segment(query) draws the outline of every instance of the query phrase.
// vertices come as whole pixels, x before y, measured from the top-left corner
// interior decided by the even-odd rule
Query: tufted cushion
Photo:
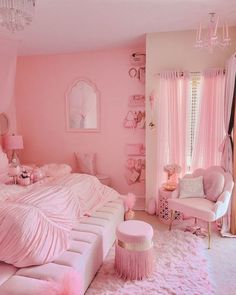
[[[211,201],[216,201],[223,191],[225,182],[224,176],[222,173],[214,171],[206,173],[205,174],[203,180],[204,185],[204,189],[205,193],[207,199]]]

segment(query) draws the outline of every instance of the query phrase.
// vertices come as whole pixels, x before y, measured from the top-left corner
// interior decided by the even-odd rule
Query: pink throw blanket
[[[89,215],[100,206],[109,201],[117,199],[120,195],[115,190],[100,183],[96,177],[84,174],[70,174],[59,178],[56,178],[51,181],[33,185],[33,187],[17,194],[0,199],[0,260],[18,267],[25,267],[33,265],[38,265],[50,262],[54,260],[69,247],[70,233],[75,221],[84,214]]]
[[[80,215],[80,206],[78,200],[70,190],[59,186],[51,187],[33,188],[25,193],[24,192],[6,199],[0,202],[0,260],[18,267],[24,267],[32,265],[38,265],[52,261],[68,248],[71,228]]]
[[[84,174],[74,173],[55,179],[51,183],[58,186],[59,185],[67,188],[72,191],[80,203],[82,214],[90,215],[100,206],[104,204],[109,201],[115,200],[121,196],[118,192],[111,188],[107,186],[102,184],[95,176]]]

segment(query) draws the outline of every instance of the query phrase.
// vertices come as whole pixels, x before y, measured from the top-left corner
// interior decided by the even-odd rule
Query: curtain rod
[[[196,72],[188,72],[191,74],[199,74],[202,72],[198,71],[194,71]],[[182,71],[176,71],[178,70],[174,71],[174,72],[178,72],[180,75],[181,76],[185,73]],[[154,76],[158,75],[159,77],[161,75],[160,71],[159,73],[154,74]]]
[[[199,74],[203,72],[201,71],[191,71],[188,73],[193,74]],[[182,71],[176,71],[174,72],[179,72],[180,75],[183,75],[185,73]],[[159,73],[154,74],[154,76],[158,75],[159,77],[161,75],[160,71]],[[224,75],[226,71],[225,72],[225,68],[223,71]]]

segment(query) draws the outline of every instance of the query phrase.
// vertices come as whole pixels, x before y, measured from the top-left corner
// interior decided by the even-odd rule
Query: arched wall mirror
[[[8,133],[9,129],[9,121],[8,116],[4,113],[0,113],[0,135],[4,135]]]
[[[84,78],[76,80],[70,87],[66,95],[66,119],[67,131],[76,132],[98,132],[100,129],[99,119],[100,117],[100,101],[99,92],[97,89],[96,85],[89,80]]]

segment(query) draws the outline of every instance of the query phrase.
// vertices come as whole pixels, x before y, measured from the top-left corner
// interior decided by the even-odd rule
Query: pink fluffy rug
[[[154,249],[156,254],[155,267],[152,276],[145,280],[139,281],[125,281],[117,277],[114,268],[114,246],[110,251],[103,265],[85,295],[109,295],[113,294],[122,295],[136,295],[147,294],[152,295],[156,294],[163,295],[208,295],[215,294],[209,277],[207,263],[205,258],[204,251],[208,251],[200,238],[190,233],[177,230],[162,232],[154,231]]]

